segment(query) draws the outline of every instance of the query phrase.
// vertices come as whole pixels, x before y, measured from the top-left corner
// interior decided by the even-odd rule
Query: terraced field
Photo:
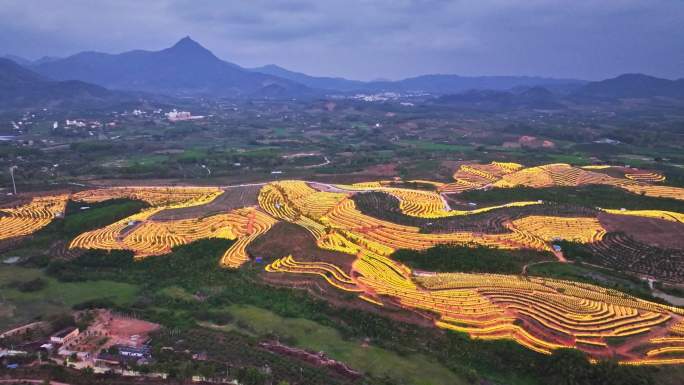
[[[269,260],[263,274],[296,276],[321,282],[379,308],[399,308],[429,318],[436,327],[464,332],[477,339],[511,339],[544,355],[560,347],[578,348],[596,359],[612,357],[629,364],[684,364],[684,309],[643,300],[611,289],[583,283],[531,276],[470,273],[437,273],[414,271],[390,257],[398,249],[423,250],[439,244],[479,245],[503,249],[534,249],[554,252],[561,263],[566,260],[553,244],[561,240],[579,243],[597,254],[598,262],[607,267],[674,282],[684,282],[682,251],[660,249],[615,232],[608,232],[599,219],[599,213],[682,223],[683,213],[648,210],[621,210],[618,203],[609,208],[585,207],[538,201],[520,201],[469,210],[452,210],[441,194],[477,188],[507,188],[520,185],[536,187],[593,184],[608,184],[639,194],[684,199],[684,189],[653,184],[663,182],[664,176],[632,169],[621,178],[601,172],[604,168],[579,168],[558,164],[527,168],[513,163],[493,163],[485,165],[464,165],[454,173],[455,183],[434,185],[435,191],[399,188],[386,181],[334,186],[302,181],[281,181],[268,183],[251,190],[230,190],[211,187],[129,187],[105,188],[37,198],[22,206],[2,210],[0,240],[29,235],[60,216],[67,201],[98,202],[121,197],[146,201],[151,207],[107,226],[78,235],[68,245],[73,249],[133,250],[137,258],[164,255],[174,247],[207,238],[237,239],[217,263],[224,268],[236,268],[261,255],[249,255],[246,247],[280,221],[306,229],[318,248],[350,255],[354,263],[336,264],[334,260],[316,261],[307,256],[289,255]]]
[[[0,209],[0,240],[15,238],[31,234],[49,224],[53,219],[64,214],[68,197],[67,195],[63,194],[62,195],[35,197],[28,203],[20,206]]]

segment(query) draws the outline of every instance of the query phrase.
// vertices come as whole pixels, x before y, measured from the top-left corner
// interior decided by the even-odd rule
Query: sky
[[[444,73],[464,75],[528,75],[596,80],[636,72],[673,79],[684,77],[684,0],[296,0],[288,1],[266,0],[0,0],[0,54],[13,54],[32,59],[44,56],[66,56],[82,51],[117,53],[133,49],[160,50],[188,35],[223,59],[247,67],[272,64],[313,75],[338,76],[363,80],[382,78],[397,79],[429,73]]]

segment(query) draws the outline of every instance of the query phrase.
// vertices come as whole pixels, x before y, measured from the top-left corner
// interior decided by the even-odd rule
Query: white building
[[[69,344],[69,343],[79,336],[79,329],[74,327],[70,327],[60,331],[56,333],[50,337],[50,342],[63,345]]]
[[[193,116],[190,112],[186,111],[178,111],[174,108],[173,110],[167,113],[166,114],[167,119],[172,122],[179,121],[193,120],[200,119],[204,118],[204,116]]]

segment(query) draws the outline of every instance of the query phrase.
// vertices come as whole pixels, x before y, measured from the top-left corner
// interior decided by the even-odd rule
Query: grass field
[[[138,287],[131,284],[107,281],[61,282],[44,274],[43,270],[9,266],[2,266],[0,270],[0,330],[4,330],[10,326],[38,318],[69,311],[75,305],[93,300],[106,299],[120,305],[127,304],[133,301],[138,291]],[[18,283],[34,280],[39,278],[45,281],[46,285],[38,291],[24,292],[17,289]]]
[[[235,323],[216,328],[227,330],[241,330],[236,324],[249,325],[248,333],[260,335],[275,334],[290,343],[298,347],[314,351],[324,351],[331,357],[349,364],[352,368],[372,374],[377,377],[388,377],[399,383],[419,385],[455,385],[468,383],[446,368],[432,361],[428,357],[420,355],[401,356],[394,352],[371,346],[363,347],[361,341],[343,339],[339,332],[331,328],[303,318],[283,318],[267,310],[252,306],[232,305],[226,309],[235,318]]]

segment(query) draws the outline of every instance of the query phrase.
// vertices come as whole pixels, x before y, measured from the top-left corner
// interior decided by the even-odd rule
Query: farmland
[[[596,282],[550,278],[545,270],[526,267],[545,261],[573,263],[580,248],[583,262],[672,284],[684,283],[681,251],[648,245],[616,231],[608,231],[601,221],[601,215],[647,218],[681,226],[683,189],[662,184],[664,177],[634,169],[620,177],[601,172],[608,168],[581,168],[558,164],[526,168],[516,163],[496,163],[461,165],[450,183],[420,181],[418,185],[435,186],[434,190],[410,189],[388,181],[333,185],[293,180],[271,182],[236,193],[230,188],[208,187],[139,186],[88,189],[57,195],[42,195],[3,209],[3,239],[22,239],[63,218],[67,203],[97,205],[122,199],[144,203],[137,212],[103,225],[101,217],[93,222],[102,226],[74,235],[67,245],[67,258],[90,251],[131,252],[135,260],[160,259],[178,247],[205,239],[224,239],[231,242],[215,262],[215,269],[258,268],[262,277],[293,277],[275,283],[297,287],[307,282],[330,287],[322,292],[337,291],[380,313],[397,311],[413,313],[435,328],[465,333],[478,340],[510,339],[537,353],[548,354],[559,348],[579,349],[595,360],[615,359],[629,365],[659,365],[684,363],[684,310],[637,293],[637,298]],[[315,248],[350,256],[352,264],[332,258],[316,259],[315,254],[250,255],[247,248],[280,222],[302,227]],[[590,190],[597,184],[635,195],[629,211]],[[482,207],[451,208],[449,202],[467,197],[470,191],[493,203]],[[502,202],[500,197],[510,190],[514,199],[520,186],[545,199]],[[559,201],[562,194],[546,189],[585,185],[571,201]],[[408,255],[423,250],[440,256],[421,263]],[[583,190],[605,207],[587,206],[581,195]],[[482,257],[468,260],[468,247],[478,250]],[[450,254],[448,247],[462,247],[460,253]]]

